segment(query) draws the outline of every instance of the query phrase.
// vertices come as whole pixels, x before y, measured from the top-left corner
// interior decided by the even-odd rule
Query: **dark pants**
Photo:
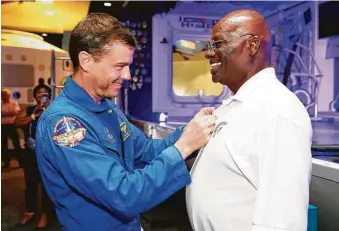
[[[2,124],[1,127],[1,150],[2,160],[6,166],[7,164],[8,166],[10,159],[10,155],[8,147],[8,138],[11,138],[15,151],[16,156],[17,155],[20,155],[21,148],[19,138],[18,133],[15,126],[12,124]]]
[[[41,182],[42,211],[42,212],[49,213],[53,211],[52,203],[49,198],[46,192],[43,184],[41,178],[37,163],[36,155],[35,152],[29,149],[26,149],[23,158],[23,167],[25,179],[25,203],[27,212],[37,212],[37,208],[38,190]]]

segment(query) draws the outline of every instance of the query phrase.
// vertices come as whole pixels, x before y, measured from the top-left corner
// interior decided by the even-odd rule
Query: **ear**
[[[83,71],[88,72],[89,72],[90,66],[93,61],[94,61],[91,55],[88,53],[84,51],[82,51],[78,54],[79,64],[79,65]]]
[[[253,37],[249,39],[249,52],[250,56],[254,56],[258,53],[260,46],[261,42],[258,36],[253,36]]]

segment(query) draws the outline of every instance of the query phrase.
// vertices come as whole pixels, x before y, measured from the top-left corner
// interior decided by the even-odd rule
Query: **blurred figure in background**
[[[15,126],[22,127],[24,131],[26,152],[23,159],[23,165],[25,180],[25,201],[26,211],[23,216],[21,223],[18,224],[17,227],[25,227],[33,222],[37,211],[38,190],[41,182],[41,191],[42,213],[37,224],[36,230],[42,230],[48,225],[48,213],[53,211],[51,202],[42,183],[40,173],[37,164],[35,148],[35,136],[36,128],[39,118],[45,109],[48,107],[51,95],[51,88],[44,84],[44,80],[40,78],[39,83],[33,90],[33,95],[37,103],[36,105],[29,106],[21,110],[14,122]]]
[[[8,138],[10,137],[12,141],[16,154],[20,154],[19,153],[21,149],[18,133],[14,125],[15,118],[20,110],[19,106],[17,102],[11,99],[11,92],[7,89],[2,89],[1,94],[1,102],[2,100],[1,109],[1,151],[3,164],[2,169],[10,167],[10,158],[8,146]]]

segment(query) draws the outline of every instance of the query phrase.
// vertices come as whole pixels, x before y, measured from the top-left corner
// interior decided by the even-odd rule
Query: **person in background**
[[[228,14],[217,23],[213,29],[206,57],[211,63],[212,80],[228,86],[234,95],[224,101],[215,112],[217,118],[216,127],[211,138],[206,146],[199,154],[191,170],[192,183],[187,187],[186,198],[189,217],[194,230],[201,231],[306,231],[308,218],[309,188],[312,164],[311,146],[312,140],[312,128],[310,118],[305,108],[297,97],[277,79],[274,68],[270,67],[271,37],[270,30],[263,16],[253,10],[240,10]]]
[[[21,149],[22,149],[20,145],[19,136],[15,126],[14,125],[14,121],[20,110],[18,102],[11,99],[11,92],[7,89],[2,89],[1,94],[1,102],[2,100],[1,109],[1,153],[3,164],[2,168],[4,169],[10,167],[10,156],[8,146],[8,138],[11,138],[14,149],[17,156],[19,157]],[[21,165],[20,157],[19,159],[19,164]]]
[[[25,204],[26,210],[22,218],[22,221],[16,227],[25,227],[33,222],[36,214],[37,214],[37,203],[38,199],[41,199],[42,208],[42,212],[36,227],[36,230],[42,230],[47,227],[49,213],[53,211],[52,204],[47,194],[43,185],[37,163],[35,147],[35,137],[37,124],[41,115],[48,106],[51,94],[51,88],[44,84],[44,80],[40,79],[38,85],[33,90],[33,96],[36,100],[36,104],[25,108],[20,111],[13,124],[18,127],[22,127],[24,131],[26,152],[23,158],[23,165],[25,181]],[[41,184],[41,198],[38,197],[39,187]]]

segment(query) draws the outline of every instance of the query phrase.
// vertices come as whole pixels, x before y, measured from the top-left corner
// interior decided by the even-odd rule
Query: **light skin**
[[[217,82],[228,86],[233,93],[235,94],[244,83],[253,76],[264,68],[269,67],[270,59],[270,31],[263,17],[257,12],[250,10],[240,10],[231,13],[222,18],[215,26],[212,31],[211,39],[216,41],[219,40],[225,40],[217,45],[216,49],[207,51],[205,57],[215,63],[219,63],[221,64],[211,68],[212,80],[217,83]]]
[[[1,91],[1,99],[3,103],[9,103],[11,98],[11,96],[10,92],[6,91]],[[17,115],[18,113],[18,111],[16,110],[11,110],[7,111],[1,111],[1,117],[12,117]]]
[[[105,46],[106,51],[98,61],[90,54],[84,51],[81,51],[78,56],[80,66],[73,76],[73,80],[81,87],[86,90],[91,97],[98,103],[103,98],[113,98],[119,95],[120,89],[124,80],[129,80],[131,79],[129,66],[133,60],[134,49],[121,43],[113,43],[115,44]]]
[[[79,60],[79,66],[73,76],[73,80],[91,96],[95,102],[100,103],[103,98],[113,98],[119,95],[120,89],[124,80],[130,80],[130,72],[129,65],[133,62],[134,49],[122,43],[117,42],[104,46],[105,52],[98,58],[84,51],[79,52],[78,58]],[[193,152],[206,144],[214,128],[215,118],[212,114],[215,108],[209,108],[207,109],[202,109],[195,118],[191,120],[185,128],[183,134],[176,143],[175,146],[179,151],[184,159],[185,159]]]

